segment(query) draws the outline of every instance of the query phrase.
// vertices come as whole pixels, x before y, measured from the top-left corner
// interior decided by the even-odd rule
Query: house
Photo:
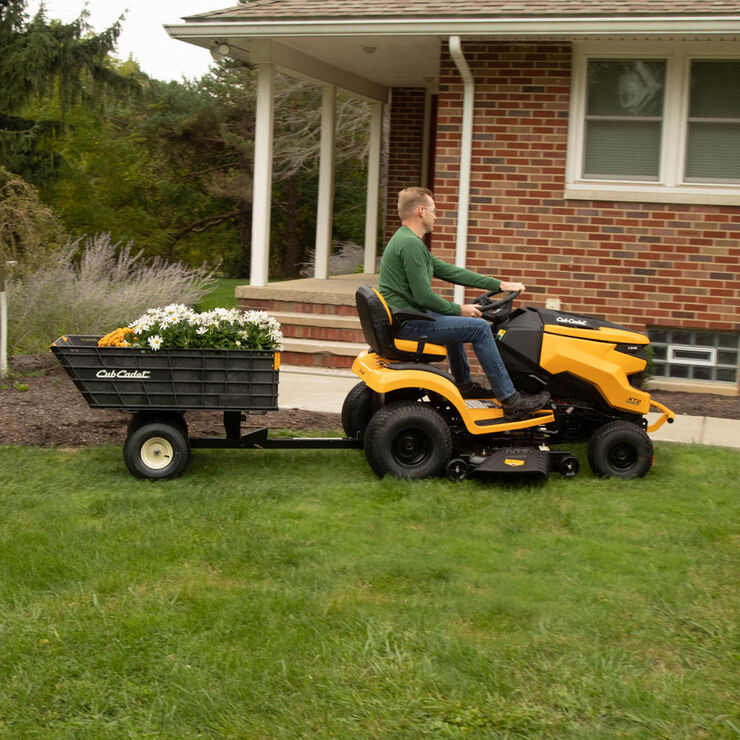
[[[364,271],[374,272],[380,197],[386,197],[386,238],[396,229],[394,200],[398,189],[414,183],[431,186],[441,213],[431,247],[442,259],[495,275],[523,279],[531,286],[530,301],[578,313],[599,315],[649,334],[655,350],[655,374],[671,387],[689,387],[737,394],[740,344],[740,1],[712,0],[253,0],[235,7],[191,17],[166,29],[172,36],[256,64],[259,79],[255,173],[252,284],[267,283],[273,69],[281,69],[323,85],[321,175],[317,235],[317,277],[325,279],[330,244],[334,91],[337,87],[373,101]],[[380,187],[380,157],[384,112],[388,113],[387,181]]]

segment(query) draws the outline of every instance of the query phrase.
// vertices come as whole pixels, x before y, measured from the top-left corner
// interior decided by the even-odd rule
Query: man
[[[521,394],[515,388],[501,358],[489,324],[474,304],[459,304],[446,300],[431,289],[432,276],[449,282],[488,291],[525,291],[525,286],[519,282],[500,281],[447,263],[433,256],[422,240],[433,228],[437,214],[432,192],[426,188],[410,187],[399,192],[398,210],[402,225],[389,241],[382,258],[379,277],[379,290],[392,310],[408,308],[423,311],[434,317],[436,321],[411,320],[404,324],[396,336],[403,339],[416,340],[424,338],[427,342],[446,345],[451,370],[463,398],[498,398],[508,419],[522,418],[545,406],[551,398],[546,390],[532,396]],[[492,387],[486,388],[472,381],[464,346],[465,341],[470,343]]]

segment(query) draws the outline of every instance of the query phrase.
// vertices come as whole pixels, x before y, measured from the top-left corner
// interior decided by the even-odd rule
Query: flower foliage
[[[128,346],[158,350],[162,348],[250,349],[255,350],[280,349],[283,338],[279,323],[265,312],[255,311],[243,312],[237,309],[216,308],[210,311],[199,313],[182,304],[171,304],[163,308],[150,309],[128,326],[134,332],[124,338]]]

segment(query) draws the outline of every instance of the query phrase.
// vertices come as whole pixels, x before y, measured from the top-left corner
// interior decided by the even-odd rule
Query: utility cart
[[[129,472],[137,478],[168,479],[181,475],[188,466],[191,448],[218,448],[241,449],[268,448],[332,449],[363,448],[360,438],[271,438],[266,427],[241,434],[241,426],[247,415],[278,410],[278,391],[280,355],[276,350],[198,349],[177,348],[152,351],[147,349],[98,346],[99,336],[69,335],[61,337],[51,344],[51,349],[91,408],[117,409],[132,414],[124,447],[124,460]],[[211,438],[189,437],[185,413],[194,410],[217,410],[223,412],[224,436]]]

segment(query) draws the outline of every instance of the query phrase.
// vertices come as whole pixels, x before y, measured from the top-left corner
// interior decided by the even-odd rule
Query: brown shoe
[[[505,418],[513,420],[526,418],[534,412],[543,408],[549,403],[550,395],[549,391],[542,391],[533,395],[527,395],[516,392],[511,396],[501,402]]]

